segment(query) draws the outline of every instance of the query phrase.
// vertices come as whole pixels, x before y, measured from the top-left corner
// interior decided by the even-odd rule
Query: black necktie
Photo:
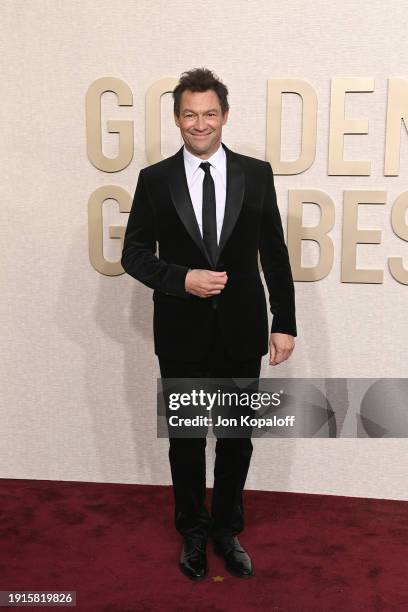
[[[213,179],[210,172],[210,168],[211,164],[208,162],[204,162],[199,165],[205,173],[203,181],[202,217],[202,224],[203,238],[205,245],[214,265],[216,264],[217,250],[217,231],[216,208],[215,187]]]

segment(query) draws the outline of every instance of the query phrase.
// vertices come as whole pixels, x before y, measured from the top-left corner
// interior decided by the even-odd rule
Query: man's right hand
[[[187,292],[202,298],[210,297],[221,293],[224,288],[227,281],[227,276],[226,272],[219,272],[202,269],[193,269],[186,274],[185,281],[185,288]]]

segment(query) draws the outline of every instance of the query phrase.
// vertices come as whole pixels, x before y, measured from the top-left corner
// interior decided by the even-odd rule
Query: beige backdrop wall
[[[408,337],[405,313],[407,288],[389,276],[386,256],[406,254],[406,244],[393,234],[389,220],[392,201],[406,188],[407,142],[404,131],[399,177],[383,176],[384,133],[388,78],[408,76],[408,60],[405,50],[407,8],[405,0],[386,2],[375,0],[329,2],[224,0],[219,2],[101,0],[63,1],[4,0],[1,4],[2,130],[1,147],[2,187],[1,228],[2,325],[0,477],[165,484],[171,483],[167,455],[168,440],[156,438],[156,378],[160,372],[153,352],[151,291],[125,274],[111,277],[100,274],[90,264],[88,252],[88,199],[100,185],[119,185],[133,195],[139,170],[148,164],[145,152],[145,93],[152,84],[163,77],[178,77],[183,70],[204,65],[216,71],[229,86],[231,110],[223,141],[234,150],[265,159],[267,80],[275,77],[301,78],[311,83],[318,95],[318,135],[316,161],[308,171],[294,176],[276,176],[276,188],[285,228],[289,188],[315,188],[324,190],[336,201],[336,224],[331,234],[336,245],[333,271],[322,281],[296,284],[299,337],[291,362],[271,369],[264,358],[262,376],[335,377],[405,377],[405,353]],[[255,440],[255,448],[247,488],[407,499],[405,439],[349,439]],[[117,135],[105,133],[107,119],[134,120],[134,156],[131,164],[120,173],[104,173],[92,166],[86,154],[85,95],[90,83],[103,76],[115,76],[128,84],[133,91],[134,106],[118,108],[114,93],[105,94],[102,106],[103,151],[112,158],[117,154]],[[341,219],[343,189],[378,189],[387,191],[387,205],[369,208],[362,218],[362,226],[383,229],[382,245],[364,248],[359,255],[360,266],[384,268],[383,285],[340,283]],[[347,96],[347,115],[370,119],[370,135],[345,137],[345,158],[372,160],[371,177],[327,177],[328,126],[331,79],[342,76],[375,78],[374,93]],[[300,147],[300,101],[288,95],[282,121],[282,157],[295,159]],[[104,204],[105,257],[113,261],[120,257],[120,241],[108,239],[108,224],[126,224],[127,218],[111,199]],[[181,145],[171,121],[171,99],[163,100],[163,154],[170,155]],[[213,458],[208,453],[209,485]]]

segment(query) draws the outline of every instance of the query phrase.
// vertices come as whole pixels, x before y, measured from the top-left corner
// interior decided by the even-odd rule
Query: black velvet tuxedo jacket
[[[232,357],[238,360],[245,360],[266,354],[269,349],[269,330],[266,298],[259,271],[258,252],[269,295],[270,309],[273,315],[271,331],[286,333],[296,336],[294,285],[277,202],[272,169],[269,163],[233,152],[222,143],[226,153],[227,181],[225,213],[219,244],[217,261],[212,262],[206,250],[197,222],[189,193],[183,160],[183,147],[174,155],[140,171],[125,235],[121,263],[128,274],[153,289],[154,310],[153,325],[155,352],[159,357],[188,361],[203,358],[210,348],[213,316],[216,308],[226,346]],[[202,299],[185,291],[185,278],[188,270],[197,268],[227,272],[228,281],[219,295]]]

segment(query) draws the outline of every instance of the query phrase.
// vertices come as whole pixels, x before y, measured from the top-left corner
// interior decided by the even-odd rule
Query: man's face
[[[179,128],[186,147],[191,153],[203,159],[207,159],[218,149],[221,142],[222,134],[222,126],[226,123],[228,115],[228,111],[223,114],[221,108],[218,96],[215,91],[211,90],[203,92],[194,92],[187,90],[182,93],[180,105],[180,117],[174,116],[176,124]]]

